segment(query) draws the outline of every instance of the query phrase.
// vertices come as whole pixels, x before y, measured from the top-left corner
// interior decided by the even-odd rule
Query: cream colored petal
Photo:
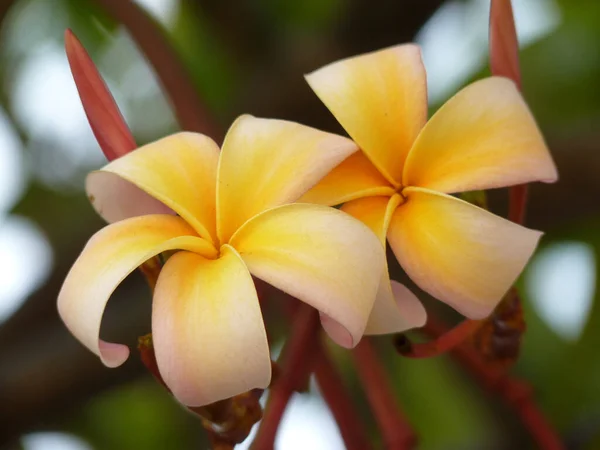
[[[386,261],[375,303],[364,334],[385,334],[399,332],[412,328],[423,326],[426,321],[426,311],[415,295],[402,285],[394,281],[390,284],[390,280]],[[342,210],[368,225],[379,238],[383,248],[385,249],[387,231],[393,214],[402,199],[397,194],[392,197],[372,197],[355,200],[344,204]]]
[[[189,406],[200,406],[234,396],[255,388],[267,388],[271,377],[271,363],[268,344],[258,299],[252,278],[240,257],[230,246],[222,246],[220,259],[210,260],[188,252],[180,252],[169,259],[160,273],[155,292],[152,317],[153,340],[158,366],[162,377],[179,401]]]
[[[306,78],[311,87],[387,180],[396,186],[400,184],[405,159],[417,135],[425,123],[427,116],[427,103],[426,76],[419,47],[412,44],[405,44],[363,55],[338,61],[309,74]]]
[[[421,187],[449,193],[509,186],[534,181],[553,182],[557,180],[557,171],[547,147],[531,113],[514,84],[506,78],[492,77],[472,83],[448,101],[431,119],[420,133],[407,159],[404,169],[404,185]]]
[[[379,172],[362,152],[356,152],[349,157],[336,167],[315,186],[300,198],[298,202],[320,204],[330,206],[338,205],[358,198],[376,196],[390,196],[394,194],[395,190],[390,184]]]
[[[358,150],[355,144],[349,139],[295,123],[280,120],[256,118],[245,114],[237,119],[226,135],[219,164],[218,187],[218,232],[221,242],[226,242],[245,221],[267,209],[295,201],[347,157]]]
[[[147,205],[139,203],[137,199],[128,196],[121,187],[129,182],[135,185],[174,211],[187,221],[204,238],[216,243],[216,231],[215,226],[216,210],[215,206],[216,198],[215,188],[219,151],[218,146],[209,138],[200,134],[184,132],[172,135],[146,145],[113,161],[101,170],[90,174],[87,180],[86,189],[94,207],[105,219],[111,222],[138,214],[146,214]]]
[[[376,236],[363,224],[343,212],[319,205],[295,204],[275,208],[253,218],[237,231],[231,240],[231,245],[235,247],[246,263],[251,273],[289,294],[309,304],[344,327],[350,338],[337,343],[349,347],[356,345],[361,338],[374,302],[384,264],[384,256],[382,247]]]
[[[488,316],[520,274],[535,250],[542,233],[520,226],[454,197],[419,188],[407,188],[402,192],[408,200],[396,209],[388,231],[388,240],[398,260],[407,273],[422,289],[453,307],[469,318],[478,319]]]
[[[129,351],[126,346],[99,340],[100,324],[105,306],[111,294],[124,278],[145,261],[163,251],[174,249],[185,249],[197,252],[206,256],[216,256],[216,250],[206,241],[198,237],[193,229],[179,217],[164,215],[150,215],[127,219],[107,226],[94,235],[87,244],[71,269],[65,280],[58,297],[58,312],[72,334],[87,347],[101,358],[104,364],[110,367],[115,367],[121,364],[127,359]]]

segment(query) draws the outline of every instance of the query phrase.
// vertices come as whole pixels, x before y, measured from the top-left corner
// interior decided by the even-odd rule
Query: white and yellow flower
[[[514,84],[510,80],[499,77],[486,78],[469,85],[448,101],[427,121],[427,99],[426,76],[418,46],[409,44],[390,48],[333,63],[306,76],[308,83],[362,150],[349,157],[300,200],[328,205],[344,204],[342,209],[361,220],[375,231],[385,247],[386,238],[402,267],[421,288],[471,318],[481,318],[487,316],[514,282],[534,251],[541,234],[512,223],[450,195],[457,192],[504,187],[534,181],[554,182],[557,178],[557,171],[533,117]],[[422,315],[405,315],[405,319],[413,319],[415,325],[422,320]],[[398,321],[391,320],[386,331],[394,331]]]
[[[58,311],[71,332],[109,367],[121,365],[129,355],[127,346],[98,339],[105,304],[118,284],[142,263],[160,252],[179,250],[168,259],[159,275],[153,298],[152,331],[158,367],[165,382],[181,402],[192,407],[207,404],[256,388],[266,388],[271,378],[271,361],[260,307],[251,274],[320,310],[324,326],[335,341],[350,348],[358,343],[364,333],[379,287],[386,257],[377,238],[368,227],[341,211],[315,204],[291,204],[357,148],[351,140],[289,122],[242,116],[230,128],[221,151],[211,139],[200,134],[178,133],[142,147],[112,162],[87,178],[87,192],[96,210],[111,223],[92,237],[70,271],[58,297]],[[132,195],[132,185],[146,192],[147,196]],[[377,301],[394,307],[393,297]],[[369,326],[377,329],[373,319]],[[398,286],[400,297],[405,292]]]

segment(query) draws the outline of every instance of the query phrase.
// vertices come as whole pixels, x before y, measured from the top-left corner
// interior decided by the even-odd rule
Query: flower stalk
[[[510,377],[502,367],[496,367],[487,363],[468,342],[464,342],[452,350],[451,354],[459,364],[463,366],[484,389],[501,397],[506,404],[512,408],[541,450],[561,450],[565,447],[557,433],[536,404],[532,394],[532,389],[528,384],[520,380]],[[429,320],[423,331],[431,337],[436,338],[445,332],[446,328],[438,319],[430,315]]]
[[[318,329],[320,325],[318,312],[312,307],[302,304],[295,311],[291,334],[282,352],[280,365],[281,370],[277,378],[270,388],[270,393],[264,413],[262,421],[252,446],[252,450],[272,450],[280,422],[289,401],[294,392],[301,390],[306,385],[314,363],[314,348],[318,345],[319,335]]]
[[[325,352],[323,345],[319,342],[315,350],[315,377],[321,393],[335,419],[347,450],[370,450],[372,447],[370,443],[363,423],[361,419],[358,415],[354,404],[344,388],[344,384],[329,356]]]
[[[364,338],[352,353],[357,371],[365,390],[370,405],[382,435],[385,448],[391,450],[408,450],[414,448],[417,442],[416,434],[394,400],[395,396],[388,377],[378,357],[370,339]]]

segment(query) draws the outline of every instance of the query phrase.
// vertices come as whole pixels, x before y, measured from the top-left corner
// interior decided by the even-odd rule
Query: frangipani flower
[[[308,83],[362,150],[348,158],[300,200],[329,205],[344,204],[342,209],[371,226],[385,246],[386,237],[396,257],[409,276],[424,290],[453,307],[466,316],[477,319],[488,315],[517,278],[535,249],[542,233],[524,228],[450,195],[458,192],[502,187],[534,181],[554,182],[557,178],[556,169],[535,121],[514,84],[506,78],[492,77],[472,83],[448,101],[427,121],[426,75],[418,46],[408,44],[394,47],[333,63],[306,76]]]
[[[160,273],[154,293],[152,317],[153,342],[160,374],[175,396],[185,405],[200,406],[269,384],[271,373],[269,349],[252,274],[320,310],[327,330],[335,341],[346,346],[355,346],[363,334],[375,300],[386,259],[377,237],[363,223],[333,208],[311,204],[291,204],[357,148],[351,140],[289,122],[242,116],[230,128],[221,151],[211,139],[200,134],[179,133],[151,143],[119,158],[88,177],[87,190],[95,209],[111,223],[92,237],[70,271],[59,294],[58,309],[69,330],[110,368],[120,365],[128,358],[128,347],[99,340],[100,322],[107,301],[118,284],[140,264],[162,251],[181,250],[169,257]],[[153,200],[178,214],[146,214],[142,205],[132,205],[128,195],[121,195],[123,185],[131,183],[147,193]]]

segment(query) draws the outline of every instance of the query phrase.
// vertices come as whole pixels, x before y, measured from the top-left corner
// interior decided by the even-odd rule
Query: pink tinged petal
[[[422,289],[453,307],[469,318],[478,319],[488,316],[520,274],[535,250],[542,233],[522,227],[454,197],[421,188],[407,188],[402,192],[408,200],[396,209],[388,231],[388,240],[398,260],[407,273]]]
[[[364,334],[385,334],[404,331],[408,329],[423,326],[426,320],[426,311],[418,299],[404,286],[394,281],[390,284],[389,274],[386,261],[375,303]],[[343,205],[342,210],[366,224],[378,237],[384,250],[386,245],[386,237],[391,219],[401,200],[398,194],[391,197],[373,197],[363,198],[349,202]]]
[[[516,85],[520,88],[521,82],[519,63],[519,52],[518,41],[512,7],[510,0],[491,0],[490,15],[490,31],[489,35],[490,61],[491,71],[493,75],[504,76],[514,81]]]
[[[93,62],[77,38],[69,29],[65,31],[65,47],[72,74],[87,117],[93,132],[102,150],[109,161],[124,155],[137,147],[133,137],[118,108],[111,94]]]
[[[158,365],[161,375],[178,400],[189,406],[200,406],[211,403],[257,388],[265,389],[269,384],[271,376],[271,363],[268,344],[258,299],[251,275],[238,254],[231,247],[224,245],[218,259],[210,260],[188,252],[180,252],[169,259],[160,274],[155,291],[152,318],[153,341]]]
[[[293,204],[272,209],[251,219],[237,231],[230,241],[243,258],[252,274],[314,307],[345,329],[346,334],[337,330],[330,336],[340,344],[347,347],[355,346],[361,338],[373,306],[384,264],[384,252],[378,239],[365,225],[346,214],[335,209],[317,205]],[[326,325],[326,331],[331,332],[332,328]]]
[[[216,242],[215,218],[215,188],[219,151],[214,141],[204,135],[186,132],[182,132],[164,138],[144,146],[112,162],[99,171],[91,173],[87,180],[86,189],[94,207],[106,220],[113,221],[143,213],[150,208],[158,208],[160,203],[173,210],[183,218],[205,239]],[[129,182],[149,194],[157,202],[145,201],[122,194],[124,187]]]
[[[359,198],[377,196],[390,196],[394,194],[395,190],[366,157],[363,152],[356,152],[350,156],[323,178],[320,182],[301,197],[298,201],[304,203],[313,203],[331,206],[338,205]]]
[[[416,186],[448,193],[503,187],[535,181],[553,182],[557,180],[557,170],[540,132],[530,111],[513,83],[506,78],[492,77],[471,84],[457,94],[437,111],[420,133],[407,159],[404,169],[404,186]]]
[[[307,81],[313,90],[386,179],[395,186],[399,186],[402,178],[402,171],[405,159],[417,135],[427,120],[427,101],[426,76],[419,47],[412,44],[405,44],[332,63],[306,76]]]
[[[218,199],[218,232],[221,242],[226,242],[237,229],[250,218],[268,209],[288,203],[294,202],[347,157],[358,150],[355,144],[347,138],[291,122],[280,120],[256,118],[245,114],[237,119],[228,131],[223,144],[219,167],[217,195]]]
[[[71,269],[64,282],[58,297],[58,312],[72,334],[88,348],[102,359],[103,363],[111,368],[121,364],[127,359],[129,352],[126,346],[99,340],[100,324],[105,306],[111,294],[124,278],[146,260],[166,250],[183,249],[196,252],[207,257],[214,257],[218,253],[208,242],[198,237],[192,228],[180,218],[166,215],[149,215],[122,221],[108,226],[96,233],[87,244]]]

